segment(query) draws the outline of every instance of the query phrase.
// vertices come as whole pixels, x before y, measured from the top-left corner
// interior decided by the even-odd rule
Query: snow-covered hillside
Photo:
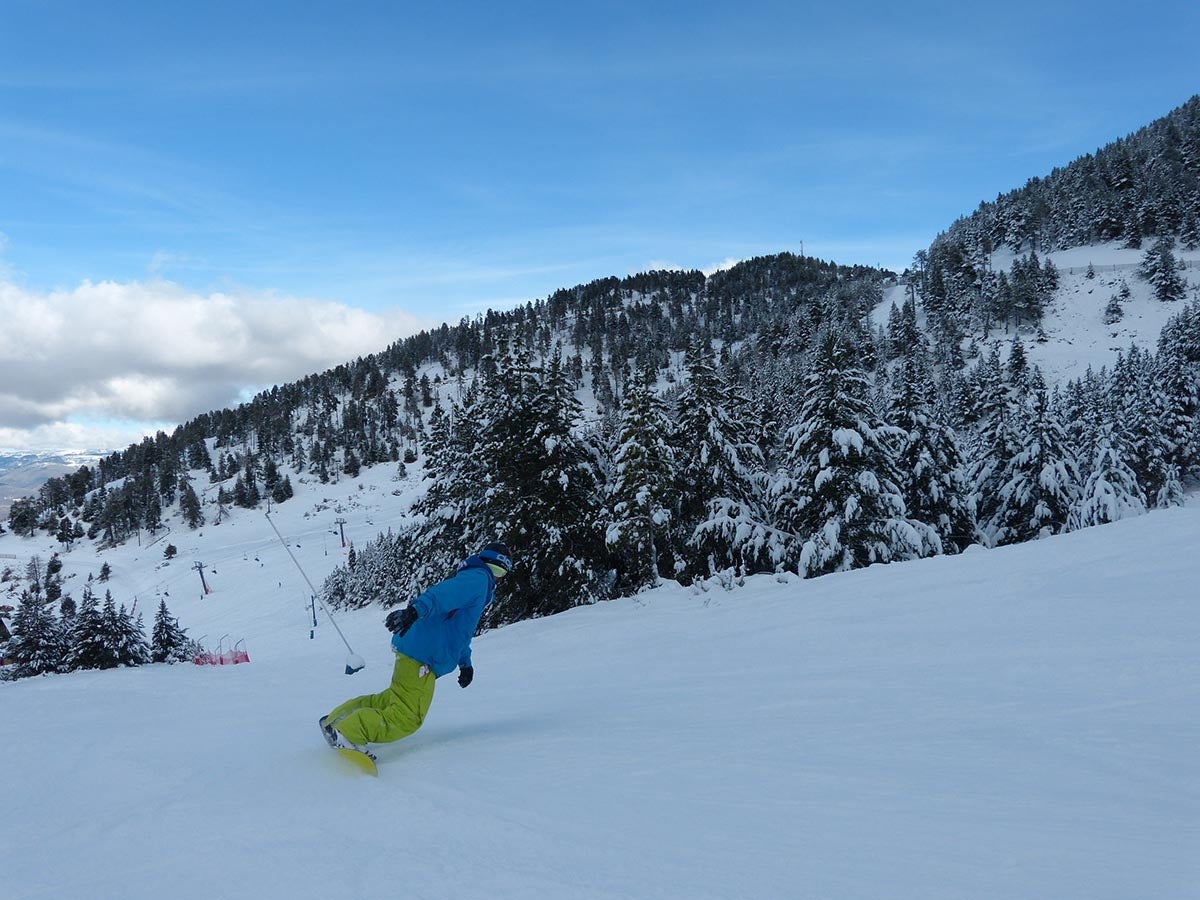
[[[1060,274],[1060,285],[1041,322],[1047,341],[1039,342],[1026,330],[1021,334],[1029,362],[1040,367],[1050,385],[1062,385],[1091,369],[1111,368],[1120,353],[1127,352],[1132,343],[1146,349],[1154,349],[1165,323],[1180,312],[1180,303],[1162,303],[1153,296],[1152,286],[1136,274],[1145,251],[1126,247],[1121,241],[1046,253],[1041,259],[1053,261]],[[1177,249],[1176,258],[1186,266],[1181,275],[1189,285],[1188,298],[1195,297],[1200,289],[1200,250]],[[904,283],[889,287],[871,319],[878,328],[886,325],[892,305],[902,305],[908,288]],[[1124,315],[1120,321],[1110,325],[1104,322],[1106,304],[1127,285],[1130,297],[1121,303]],[[1015,255],[1008,248],[991,256],[992,271],[1007,271],[1011,266]],[[995,327],[984,343],[999,342],[1005,352],[1014,332]]]
[[[252,662],[232,667],[161,666],[47,677],[0,685],[5,734],[3,896],[17,898],[404,897],[509,898],[1186,898],[1200,885],[1200,612],[1200,507],[1192,505],[1038,542],[804,580],[759,576],[731,592],[670,587],[485,634],[475,640],[476,680],[468,691],[443,678],[426,726],[410,739],[381,749],[378,780],[345,768],[316,731],[316,718],[342,699],[386,685],[391,659],[378,608],[341,615],[338,621],[368,668],[346,678],[342,643],[325,621],[310,641],[306,587],[260,515],[240,510],[222,525],[108,553],[117,598],[148,612],[163,594],[192,635],[245,640]],[[274,517],[314,581],[339,561],[338,517],[358,543],[386,526],[413,487],[377,469],[279,507]],[[167,539],[179,546],[180,557],[145,576],[134,564],[160,559]],[[83,579],[99,558],[83,550],[67,555],[67,570]],[[5,535],[0,552],[27,558],[35,543]],[[196,562],[204,561],[214,592],[202,598]]]
[[[1154,297],[1152,287],[1135,273],[1144,252],[1117,243],[1092,247],[1083,247],[1046,254],[1060,271],[1060,288],[1044,322],[1044,329],[1049,340],[1043,343],[1027,342],[1029,360],[1042,368],[1051,384],[1060,384],[1083,375],[1089,366],[1098,371],[1103,365],[1111,368],[1119,352],[1127,352],[1132,343],[1147,349],[1155,349],[1161,329],[1171,317],[1178,314],[1180,304],[1161,302]],[[1200,285],[1200,251],[1180,250],[1178,256],[1188,267],[1181,273],[1191,288]],[[1122,304],[1124,317],[1112,326],[1104,323],[1104,307],[1127,284],[1131,298]],[[997,259],[993,264],[998,268],[1011,266],[1011,259]],[[1088,265],[1093,267],[1095,277],[1088,277]]]

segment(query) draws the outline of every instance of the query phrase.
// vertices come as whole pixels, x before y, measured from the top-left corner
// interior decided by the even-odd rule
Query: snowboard
[[[365,773],[374,776],[378,775],[376,759],[372,754],[348,748],[334,748],[339,755],[340,755],[356,768]]]
[[[331,748],[335,750],[345,759],[361,771],[368,774],[377,776],[378,773],[375,756],[369,752],[348,748],[338,747],[335,742],[336,735],[332,734],[332,729],[326,730],[326,717],[322,717],[318,723],[324,738]]]

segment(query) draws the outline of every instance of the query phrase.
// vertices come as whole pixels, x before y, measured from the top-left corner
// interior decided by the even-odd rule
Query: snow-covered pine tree
[[[236,478],[235,485],[233,491],[233,503],[238,506],[243,508],[248,506],[248,494],[245,482],[239,473]]]
[[[871,564],[918,557],[940,543],[932,527],[907,519],[895,463],[886,441],[897,432],[874,419],[868,400],[870,387],[865,374],[856,361],[856,347],[834,324],[823,325],[812,360],[799,420],[786,433],[784,464],[771,485],[777,527],[797,537],[789,551],[805,577],[866,566]]]
[[[1157,499],[1167,480],[1169,466],[1178,465],[1175,456],[1177,448],[1173,443],[1169,412],[1172,404],[1157,380],[1157,368],[1153,354],[1132,345],[1127,354],[1122,355],[1115,366],[1110,388],[1113,396],[1113,407],[1120,412],[1116,419],[1119,439],[1128,449],[1127,462],[1137,475],[1138,483],[1148,500],[1157,505]]]
[[[59,605],[59,615],[55,622],[54,639],[57,645],[53,652],[54,658],[58,661],[57,672],[70,672],[69,658],[71,647],[71,637],[73,633],[75,619],[77,612],[77,606],[72,596],[68,595],[63,597]]]
[[[139,666],[151,662],[150,649],[146,641],[143,620],[140,612],[135,618],[122,603],[115,618],[115,648],[118,666]]]
[[[307,464],[307,457],[302,440],[298,439],[294,441],[291,457],[291,466],[296,472],[301,473],[305,471]]]
[[[1145,499],[1138,484],[1136,474],[1125,464],[1123,457],[1126,451],[1110,425],[1103,429],[1097,437],[1093,463],[1079,501],[1072,511],[1070,519],[1070,528],[1075,529],[1112,522],[1142,514],[1146,511]]]
[[[675,533],[686,575],[702,578],[735,565],[752,570],[767,566],[763,556],[765,535],[761,480],[764,464],[759,446],[730,410],[749,406],[717,372],[704,346],[694,342],[687,354],[688,379],[676,402],[675,427],[670,435],[677,461],[675,484]]]
[[[1078,468],[1063,426],[1053,406],[1039,374],[1035,373],[1031,393],[1020,418],[1017,444],[1020,448],[1010,459],[1001,472],[996,509],[988,519],[979,523],[992,546],[1000,546],[1065,532],[1070,513],[1077,501],[1080,490]]]
[[[219,525],[224,519],[229,517],[229,508],[231,501],[229,494],[225,489],[224,485],[219,486],[216,501],[217,511],[214,524]]]
[[[350,607],[347,599],[350,594],[350,573],[347,567],[338,565],[334,568],[325,579],[319,590],[321,600],[329,609],[340,609]]]
[[[354,564],[336,568],[326,580],[322,590],[322,601],[333,608],[359,608],[375,603],[388,607],[397,605],[415,595],[429,583],[421,586],[414,584],[414,559],[412,554],[413,532],[412,528],[396,533],[390,529],[364,545],[363,549],[357,552]],[[453,571],[452,566],[446,575]]]
[[[162,511],[161,502],[157,494],[150,494],[147,498],[142,510],[142,523],[146,529],[153,534],[162,526]]]
[[[62,560],[55,552],[47,563],[43,587],[44,598],[47,603],[54,603],[59,601],[62,596]]]
[[[505,540],[514,556],[515,568],[502,585],[495,600],[485,613],[484,623],[488,627],[553,613],[607,597],[602,561],[605,557],[600,452],[591,439],[575,432],[583,414],[569,377],[556,357],[545,367],[533,367],[522,351],[487,384],[484,398],[492,418],[478,445],[477,457],[484,473],[482,484],[486,491],[476,527],[486,529],[487,538]]]
[[[621,416],[612,457],[613,471],[610,493],[610,510],[605,539],[609,550],[617,557],[617,580],[613,590],[619,595],[625,596],[658,584],[663,574],[662,563],[670,564],[668,529],[672,505],[674,452],[668,439],[670,424],[665,403],[657,394],[653,370],[640,370],[627,386],[621,405]]]
[[[1180,241],[1185,249],[1193,250],[1200,246],[1200,216],[1196,210],[1200,207],[1200,203],[1193,197],[1193,202],[1185,212],[1180,228]]]
[[[189,442],[186,448],[186,464],[188,469],[210,471],[213,467],[213,463],[206,444],[202,439]]]
[[[926,352],[925,339],[919,327],[915,291],[911,291],[906,294],[900,313],[897,331],[890,336],[895,344],[895,352],[897,356],[906,355],[918,350]]]
[[[1156,298],[1164,302],[1171,302],[1183,299],[1186,293],[1187,284],[1180,274],[1179,265],[1174,255],[1174,239],[1163,236],[1144,255],[1138,269],[1138,274],[1153,286]]]
[[[1197,371],[1188,364],[1186,357],[1179,348],[1168,345],[1155,354],[1151,368],[1160,422],[1164,432],[1166,463],[1177,467],[1182,476],[1195,471],[1200,460],[1200,436],[1197,432],[1197,422],[1200,417],[1200,386],[1197,382]]]
[[[11,664],[11,670],[5,674],[15,678],[25,678],[60,671],[64,668],[63,642],[58,620],[50,607],[39,594],[26,590],[21,593],[11,627],[11,636],[2,649],[0,655]]]
[[[1103,322],[1107,325],[1112,325],[1120,322],[1124,315],[1124,310],[1117,295],[1113,294],[1110,298],[1103,311]]]
[[[98,669],[111,667],[113,655],[104,631],[103,617],[97,600],[89,583],[83,589],[80,606],[73,623],[69,639],[69,649],[66,662],[69,669]]]
[[[1014,335],[1010,348],[1007,364],[1007,381],[1010,387],[1015,390],[1019,397],[1024,396],[1028,389],[1030,374],[1030,368],[1027,355],[1019,332]]]
[[[271,497],[275,504],[281,504],[294,497],[294,489],[290,480],[290,475],[285,474],[276,483],[271,492]]]
[[[117,667],[120,663],[119,646],[122,639],[122,625],[115,601],[110,591],[106,591],[104,601],[99,613],[98,631],[95,640],[95,657],[99,663],[95,668],[106,669]]]
[[[1162,509],[1184,505],[1186,498],[1183,488],[1178,467],[1173,464],[1168,464],[1165,469],[1163,481],[1155,496],[1155,508]]]
[[[1086,480],[1091,474],[1091,465],[1097,460],[1096,451],[1103,432],[1107,429],[1111,432],[1116,415],[1111,407],[1111,400],[1108,388],[1108,374],[1103,368],[1098,375],[1089,366],[1082,378],[1068,382],[1062,396],[1061,415],[1073,452],[1080,465],[1080,477]]]
[[[273,494],[280,481],[280,475],[276,461],[268,455],[264,460],[263,465],[263,472],[264,494]]]
[[[958,553],[975,540],[975,528],[957,435],[951,427],[937,420],[932,404],[933,389],[923,356],[919,348],[903,356],[895,382],[888,420],[900,430],[895,443],[897,470],[907,515],[911,519],[931,525],[939,536],[943,553]]]
[[[884,348],[886,360],[892,360],[904,353],[904,344],[899,335],[902,325],[901,308],[893,301],[890,307],[886,327],[883,332],[884,339],[880,342]]]
[[[41,597],[45,575],[45,570],[42,562],[39,556],[35,555],[29,559],[25,566],[25,577],[29,591],[37,597]]]
[[[980,538],[985,544],[993,545],[992,536],[986,532],[986,526],[995,516],[1000,505],[999,491],[1004,481],[1004,471],[1020,447],[1020,437],[1017,433],[1018,393],[1005,379],[997,345],[993,345],[991,352],[981,361],[972,374],[974,401],[972,415],[975,419],[975,430],[966,471],[966,483],[971,491],[969,505],[974,514]]]
[[[1200,300],[1195,300],[1185,306],[1169,320],[1160,334],[1158,348],[1160,353],[1167,352],[1193,366],[1200,363]]]
[[[484,403],[479,385],[473,382],[464,393],[461,402],[449,401],[447,413],[439,406],[433,408],[425,450],[427,492],[414,506],[413,511],[420,525],[400,536],[408,542],[407,558],[411,560],[410,580],[401,594],[409,598],[450,575],[465,556],[493,537],[488,532],[483,508],[493,481],[479,448],[481,437],[488,429],[495,410]],[[495,361],[486,356],[480,366],[494,369]]]
[[[780,437],[779,421],[781,421],[780,394],[777,383],[768,374],[758,371],[751,378],[750,388],[751,398],[748,413],[750,425],[749,439],[758,447],[760,456],[765,462],[774,458]]]
[[[187,662],[195,656],[196,643],[187,637],[186,631],[170,613],[164,600],[160,600],[153,627],[150,649],[150,658],[152,662],[159,663]]]
[[[184,486],[180,498],[180,511],[187,526],[193,530],[204,525],[204,516],[200,500],[195,490],[189,480]]]

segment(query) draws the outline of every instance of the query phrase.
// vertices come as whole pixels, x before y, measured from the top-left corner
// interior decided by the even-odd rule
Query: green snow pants
[[[393,742],[414,733],[422,724],[432,701],[436,678],[426,665],[397,652],[391,685],[381,693],[353,698],[336,707],[327,717],[330,724],[351,742],[358,744]]]

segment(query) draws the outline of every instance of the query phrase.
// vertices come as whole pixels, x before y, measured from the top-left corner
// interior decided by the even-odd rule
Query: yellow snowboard
[[[375,757],[371,755],[357,750],[346,748],[334,748],[341,756],[361,771],[377,777],[378,773]]]

